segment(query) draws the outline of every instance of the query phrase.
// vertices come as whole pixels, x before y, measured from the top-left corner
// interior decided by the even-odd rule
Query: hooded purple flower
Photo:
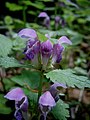
[[[44,21],[44,25],[48,28],[50,28],[50,18],[47,14],[46,12],[41,12],[38,17],[41,18],[39,17],[45,18]]]
[[[54,84],[50,86],[49,90],[51,94],[55,100],[57,102],[59,98],[59,94],[58,96],[59,90],[56,88],[65,88],[66,90],[67,86],[65,84],[56,82],[55,84],[54,82]]]
[[[45,17],[43,18],[49,17],[46,12],[41,12],[38,17]]]
[[[28,38],[29,40],[28,39],[26,47],[24,51],[24,52],[26,59],[31,60],[32,63],[36,66],[38,66],[38,57],[40,50],[40,41],[38,41],[38,38],[35,30],[28,28],[24,28],[26,29],[23,29],[17,34],[21,37]]]
[[[54,64],[55,63],[59,63],[61,61],[62,57],[62,53],[64,49],[62,45],[61,47],[61,45],[57,43],[58,44],[54,44],[53,47],[52,62]]]
[[[53,45],[53,49],[52,58],[52,62],[53,64],[58,63],[61,61],[62,57],[62,53],[64,49],[64,46],[63,48],[62,43],[63,43],[71,45],[73,43],[65,36],[63,36],[59,38],[58,43]]]
[[[44,94],[43,93],[39,99],[39,106],[41,111],[44,118],[44,120],[46,120],[46,117],[48,113],[51,109],[51,108],[55,106],[56,104],[54,99],[49,91],[46,91]]]
[[[50,92],[48,91],[47,91],[43,94],[42,95],[39,99],[39,104],[40,104],[44,106],[48,106],[52,107],[56,105],[55,101]]]
[[[22,117],[23,113],[27,113],[28,107],[28,100],[21,88],[15,88],[13,89],[4,96],[6,98],[10,100],[15,100],[15,106],[16,110],[14,115],[16,119],[17,120],[22,120]]]
[[[47,40],[47,41],[41,43],[41,52],[42,58],[42,62],[44,66],[47,66],[48,63],[51,55],[52,54],[52,50],[53,46],[51,42],[49,41],[51,40]]]

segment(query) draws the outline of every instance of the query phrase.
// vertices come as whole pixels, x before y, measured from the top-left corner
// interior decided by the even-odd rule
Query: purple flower
[[[45,120],[46,120],[47,115],[50,111],[52,107],[53,108],[56,104],[56,103],[59,99],[59,94],[58,96],[59,89],[58,91],[57,87],[67,88],[65,84],[59,83],[54,83],[49,89],[49,90],[42,94],[39,99],[39,106],[42,113],[41,118],[43,115],[44,119]]]
[[[49,90],[51,94],[57,103],[58,99],[59,101],[59,94],[58,96],[59,90],[56,88],[67,88],[67,86],[65,84],[56,82],[55,84],[54,82],[54,84],[50,86]]]
[[[47,17],[44,19],[44,24],[49,30],[50,26],[50,19],[51,18]]]
[[[54,64],[55,63],[59,63],[61,61],[62,57],[62,53],[64,49],[62,45],[61,47],[61,45],[57,43],[58,44],[54,44],[53,47],[52,62]]]
[[[55,106],[56,104],[54,99],[49,91],[46,91],[45,93],[40,96],[39,101],[39,106],[41,111],[44,118],[44,120],[46,120],[46,117],[48,113],[51,109],[51,108]]]
[[[41,12],[38,17],[41,18],[39,17],[45,18],[44,21],[44,25],[48,28],[50,28],[50,18],[47,14],[46,12]]]
[[[28,28],[24,28],[26,29],[23,29],[17,34],[21,37],[28,38],[28,39],[25,50],[24,49],[25,58],[29,60],[30,60],[33,65],[38,66],[38,58],[40,50],[40,41],[38,41],[38,38],[35,30]]]
[[[39,59],[40,45],[40,41],[36,40],[33,40],[29,39],[29,41],[27,43],[26,50],[25,48],[24,52],[26,59],[30,60],[32,64],[36,66],[37,68],[39,64],[38,58]]]
[[[28,109],[28,100],[23,91],[21,88],[15,88],[13,89],[4,96],[6,98],[10,100],[15,100],[15,106],[16,110],[14,115],[16,119],[17,120],[22,120],[22,117],[23,113],[26,113]]]
[[[38,17],[45,17],[43,18],[49,17],[46,12],[41,12]]]
[[[55,19],[55,28],[57,29],[60,23],[61,18],[58,16],[56,16]]]
[[[36,39],[37,37],[36,31],[32,29],[28,28],[25,28],[21,30],[18,34],[20,37],[25,38],[29,38]]]
[[[63,48],[62,43],[68,44],[71,45],[73,43],[65,36],[63,36],[59,38],[58,43],[53,45],[53,49],[52,58],[52,62],[53,64],[58,63],[61,61],[62,57],[62,53],[64,50],[64,46]]]
[[[40,49],[40,41],[36,40],[33,40],[29,39],[29,41],[27,43],[26,49],[24,50],[24,54],[25,54],[27,59],[31,60],[34,59],[35,55],[39,53]]]
[[[59,38],[58,43],[60,44],[64,43],[67,44],[72,45],[72,42],[65,36],[63,36]]]
[[[41,52],[42,58],[42,62],[44,66],[47,66],[48,63],[51,55],[52,53],[53,46],[51,42],[49,41],[51,40],[47,40],[47,41],[41,43]]]
[[[39,99],[39,103],[40,105],[52,107],[56,105],[55,101],[50,92],[48,91],[47,91],[43,94],[42,95]]]

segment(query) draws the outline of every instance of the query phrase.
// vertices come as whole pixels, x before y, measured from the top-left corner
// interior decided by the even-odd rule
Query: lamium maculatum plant
[[[68,69],[65,70],[57,69],[55,65],[60,64],[60,63],[62,59],[62,55],[65,49],[66,48],[62,45],[65,44],[71,45],[73,43],[65,36],[60,37],[55,43],[52,43],[50,37],[47,33],[44,37],[47,39],[44,41],[40,40],[38,35],[36,31],[34,29],[28,28],[23,28],[18,34],[18,35],[22,40],[26,39],[26,45],[24,49],[23,48],[22,53],[24,56],[25,65],[24,62],[19,64],[20,63],[14,65],[20,66],[29,67],[29,69],[25,69],[25,74],[23,71],[21,75],[21,76],[16,77],[12,78],[11,79],[15,81],[16,83],[20,85],[19,87],[12,89],[7,93],[4,97],[10,100],[14,100],[15,102],[15,111],[14,115],[16,119],[17,120],[23,120],[21,119],[30,120],[36,119],[41,120],[48,120],[48,114],[51,113],[55,118],[60,120],[60,116],[58,116],[56,111],[59,111],[60,115],[64,118],[62,119],[64,120],[69,116],[69,112],[67,110],[68,106],[68,105],[61,100],[61,93],[62,89],[67,89],[67,87],[72,87],[76,86],[80,88],[82,87],[89,86],[88,83],[84,83],[84,79],[88,79],[87,78],[83,76],[79,76],[79,79],[78,77],[75,73],[75,71]],[[32,99],[34,100],[35,99],[33,109],[29,107],[31,101]],[[26,88],[30,93],[30,97],[27,96],[25,92],[22,90]],[[40,14],[39,17],[48,17],[47,14],[43,13],[44,14]],[[60,110],[65,111],[63,112],[67,111],[66,113],[60,113]],[[35,80],[39,79],[38,80],[37,83],[34,82],[36,82]],[[32,98],[33,95],[35,98]],[[14,79],[18,79],[18,83],[17,80]],[[20,80],[21,78],[21,81],[19,81]],[[28,78],[28,82],[27,80]]]

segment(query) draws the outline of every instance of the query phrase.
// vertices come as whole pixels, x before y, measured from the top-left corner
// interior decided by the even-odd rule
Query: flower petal
[[[51,40],[48,40],[44,42],[41,44],[41,50],[42,56],[46,55],[46,56],[50,57],[51,53],[52,53],[52,49],[53,47],[51,42],[49,41]]]
[[[20,88],[15,88],[13,89],[4,96],[6,98],[10,100],[20,101],[24,96],[25,96],[23,90]]]
[[[44,106],[48,106],[52,107],[56,105],[55,101],[50,92],[48,91],[47,91],[43,94],[42,95],[39,99],[39,104],[40,104]]]
[[[25,95],[23,103],[21,104],[20,109],[25,112],[27,112],[28,108],[28,100],[26,96]]]
[[[49,17],[46,12],[41,12],[38,17],[46,17],[44,18]]]
[[[55,23],[59,23],[61,19],[60,16],[56,16],[55,19]]]
[[[16,110],[14,115],[16,119],[17,120],[22,120],[22,114],[20,110]]]
[[[57,89],[57,87],[60,87],[67,88],[67,86],[65,84],[56,82],[56,84],[55,82],[52,86],[51,84],[51,88],[53,88]]]
[[[61,61],[62,57],[62,53],[64,49],[63,46],[62,46],[59,44],[54,44],[53,48],[52,61],[53,64],[58,63]]]
[[[29,41],[28,41],[26,49],[24,50],[24,54],[25,54],[27,59],[31,60],[35,58],[33,57],[40,52],[40,41],[36,40],[31,40]]]
[[[60,100],[59,99],[59,94],[58,96],[59,89],[58,91],[57,87],[67,88],[67,86],[65,84],[56,82],[55,84],[54,82],[54,84],[50,86],[49,90],[51,94],[55,100],[56,101]]]
[[[22,29],[18,34],[20,37],[25,38],[33,38],[33,39],[37,38],[37,35],[35,30],[28,28],[24,28],[26,29]]]
[[[65,43],[71,45],[72,45],[72,42],[65,36],[63,36],[59,38],[58,43],[60,44]]]

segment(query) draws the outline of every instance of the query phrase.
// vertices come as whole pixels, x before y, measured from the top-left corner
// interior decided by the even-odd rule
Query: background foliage
[[[88,93],[90,86],[90,30],[90,1],[88,0],[33,0],[35,1],[29,0],[20,0],[11,2],[13,1],[2,2],[2,7],[1,5],[2,12],[0,18],[0,74],[0,81],[1,79],[0,86],[0,115],[1,119],[5,120],[9,114],[12,120],[14,120],[13,115],[14,107],[10,105],[7,100],[6,100],[2,97],[12,88],[18,86],[22,87],[29,99],[30,107],[33,108],[29,111],[33,114],[34,110],[34,106],[36,102],[37,97],[37,93],[33,93],[30,90],[39,88],[38,87],[38,82],[40,77],[40,73],[38,71],[30,70],[31,66],[30,64],[26,63],[22,64],[24,60],[23,61],[23,56],[22,52],[25,47],[26,39],[21,40],[23,39],[17,37],[17,32],[26,27],[35,29],[37,31],[38,37],[41,41],[45,41],[46,39],[47,38],[43,35],[47,33],[51,36],[51,40],[54,44],[60,36],[65,35],[69,37],[69,38],[72,42],[72,46],[68,47],[69,46],[65,46],[66,51],[65,51],[63,55],[63,59],[60,64],[57,68],[62,68],[59,70],[54,70],[49,72],[45,74],[44,83],[46,87],[50,86],[46,83],[49,79],[53,82],[59,81],[58,82],[62,81],[62,83],[67,83],[68,87],[79,88],[85,90],[85,94],[83,92],[83,96],[85,97],[84,95]],[[62,100],[58,101],[57,106],[53,109],[49,115],[51,120],[55,119],[62,120],[66,120],[66,116],[70,119],[77,119],[78,114],[82,119],[86,120],[90,119],[89,113],[90,113],[89,103],[88,105],[87,102],[81,101],[80,101],[73,96],[74,100],[74,103],[70,97],[70,104],[69,101],[66,97],[63,99],[67,104],[62,101]],[[39,13],[41,12],[44,11],[49,15],[50,19],[50,27],[48,30],[43,24],[43,19],[39,18],[38,17]],[[76,113],[74,118],[72,117],[72,113],[71,108],[68,112],[69,105],[72,108],[76,108],[79,103],[79,105],[78,112]],[[59,16],[61,20],[57,29],[55,27],[55,16]],[[69,93],[68,89],[65,93],[67,97]],[[85,111],[84,116],[80,114],[84,111],[83,110]],[[88,111],[84,110],[88,108]],[[89,101],[90,99],[85,98]],[[70,113],[70,118],[69,116],[69,111]],[[52,115],[53,113],[53,118],[51,117]],[[74,110],[73,113],[75,113]],[[4,115],[5,113],[6,117]],[[75,103],[78,102],[77,104]]]

